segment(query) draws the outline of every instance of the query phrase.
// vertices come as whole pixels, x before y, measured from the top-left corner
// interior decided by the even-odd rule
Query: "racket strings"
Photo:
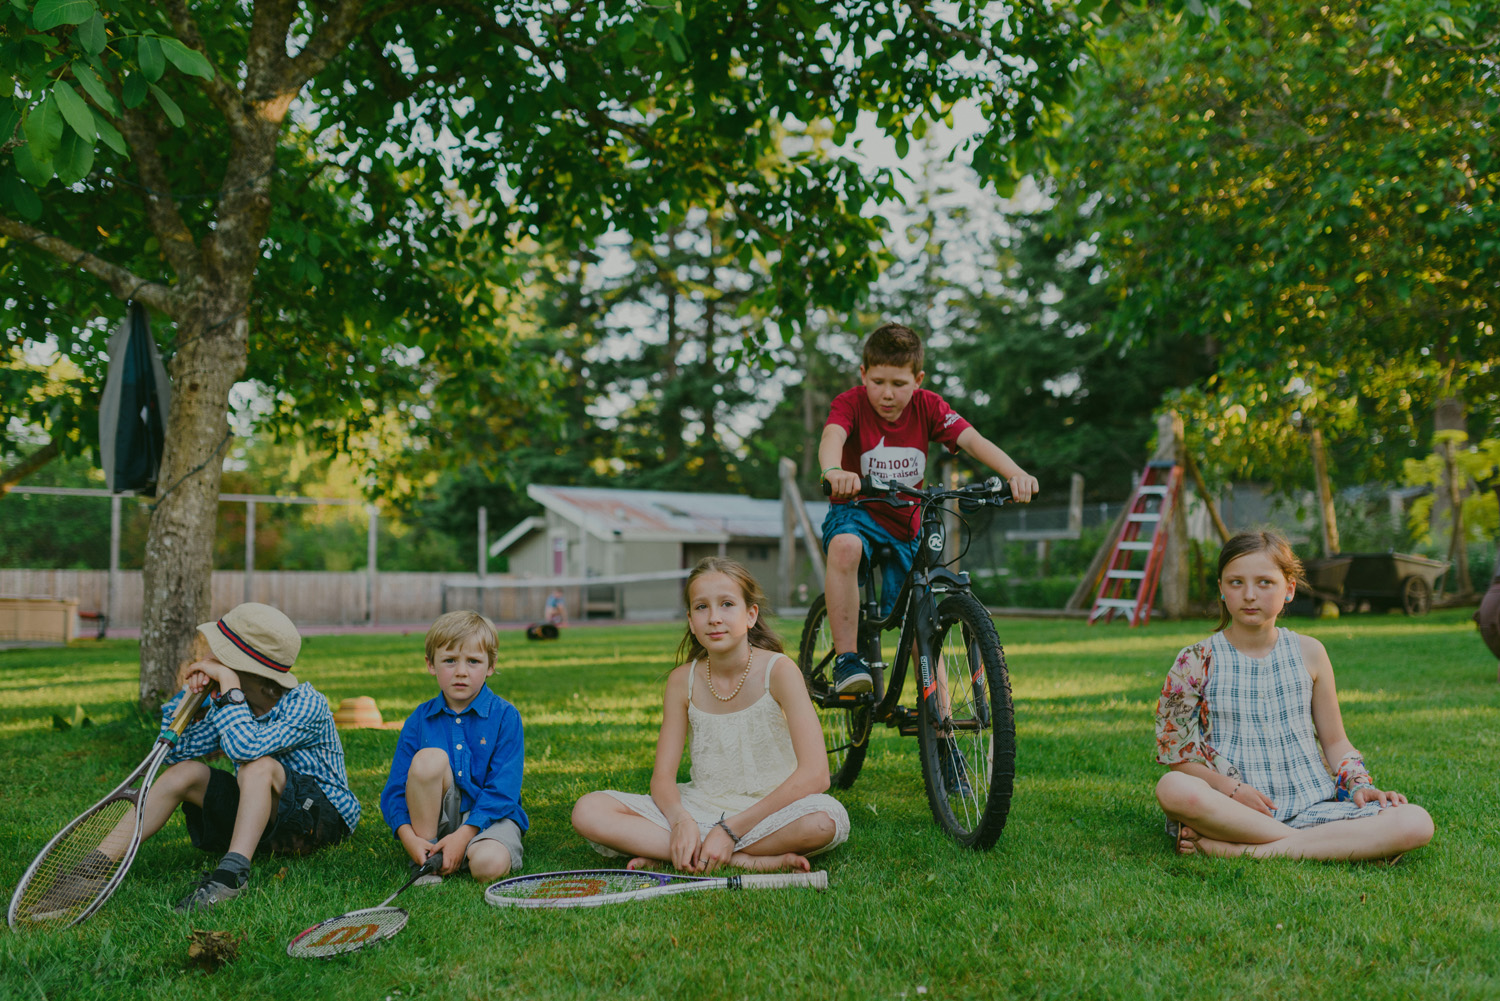
[[[288,946],[287,955],[298,958],[326,958],[355,950],[390,937],[403,928],[409,918],[407,912],[401,908],[381,907],[352,912],[318,924],[299,935]]]
[[[663,885],[670,879],[650,872],[600,871],[571,874],[547,874],[508,880],[491,888],[494,896],[517,899],[570,899],[631,892]]]
[[[55,927],[69,925],[103,894],[123,864],[135,818],[135,805],[127,800],[116,800],[105,804],[85,818],[55,844],[38,862],[23,890],[17,916],[33,924]]]

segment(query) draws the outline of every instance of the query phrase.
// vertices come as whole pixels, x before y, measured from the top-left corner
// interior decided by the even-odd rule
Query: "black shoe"
[[[868,668],[862,657],[857,653],[845,653],[837,655],[833,667],[833,687],[835,692],[841,694],[859,694],[873,691],[873,682]]]

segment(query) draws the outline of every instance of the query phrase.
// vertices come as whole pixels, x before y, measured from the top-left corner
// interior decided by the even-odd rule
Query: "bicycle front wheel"
[[[805,620],[799,653],[799,666],[818,716],[825,739],[832,786],[846,789],[851,787],[861,768],[867,752],[872,716],[870,707],[864,706],[855,709],[824,708],[822,700],[832,692],[832,671],[835,653],[824,597],[820,595],[814,601]]]
[[[1006,822],[1013,791],[1015,748],[1014,715],[1006,663],[994,625],[984,606],[969,593],[948,595],[938,606],[938,638],[934,667],[936,714],[926,699],[919,708],[919,739],[924,781],[933,815],[941,827],[962,844],[981,850],[993,846]]]

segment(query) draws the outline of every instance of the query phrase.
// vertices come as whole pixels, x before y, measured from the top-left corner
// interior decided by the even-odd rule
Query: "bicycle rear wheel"
[[[860,771],[868,748],[872,714],[868,706],[851,709],[823,707],[823,700],[832,690],[832,670],[835,653],[824,597],[820,595],[814,601],[805,620],[799,652],[799,665],[821,724],[827,750],[831,784],[839,788],[850,788]]]
[[[978,849],[991,848],[1005,825],[1012,798],[1015,754],[1014,715],[1007,669],[995,626],[981,603],[968,593],[948,595],[938,606],[938,648],[934,667],[943,719],[933,719],[925,706],[919,707],[919,738],[924,781],[933,815],[941,827],[962,844]]]

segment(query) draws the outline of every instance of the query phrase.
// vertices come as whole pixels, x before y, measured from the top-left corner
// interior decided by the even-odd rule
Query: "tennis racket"
[[[133,861],[141,840],[141,809],[162,762],[185,729],[207,694],[201,691],[186,696],[142,763],[111,792],[61,830],[39,853],[24,874],[11,899],[7,919],[12,929],[28,926],[54,929],[75,925],[95,913],[120,885]]]
[[[413,874],[409,880],[377,906],[349,912],[323,921],[301,932],[288,943],[287,955],[294,958],[328,958],[353,951],[392,937],[406,925],[409,914],[403,909],[387,905],[419,879],[439,869],[442,864],[442,852],[434,852]]]
[[[752,874],[727,877],[697,877],[638,870],[578,870],[547,873],[510,878],[490,885],[485,892],[486,902],[497,907],[552,908],[591,907],[704,890],[772,889],[792,887],[805,887],[820,890],[827,888],[827,873],[823,871],[803,873]]]

